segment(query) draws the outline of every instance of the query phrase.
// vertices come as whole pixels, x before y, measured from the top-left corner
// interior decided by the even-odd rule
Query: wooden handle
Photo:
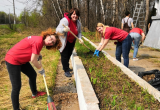
[[[69,30],[70,33],[80,41],[80,40],[73,32]],[[89,47],[88,47],[83,43],[84,46],[90,50]],[[67,28],[63,23],[62,25],[66,28]]]
[[[49,97],[49,94],[47,84],[45,78],[45,74],[43,74],[43,77],[46,89],[47,94]],[[41,64],[41,60],[39,60],[40,65]]]
[[[46,89],[47,93],[48,97],[49,95],[48,88],[46,82],[44,74],[43,77]]]
[[[70,33],[80,41],[78,37],[71,31],[69,30]],[[66,28],[67,28],[63,23],[62,25]]]

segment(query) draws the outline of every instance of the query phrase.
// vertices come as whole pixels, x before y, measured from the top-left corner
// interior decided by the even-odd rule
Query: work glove
[[[79,37],[79,42],[80,44],[84,44],[84,41],[80,38]]]
[[[42,60],[42,55],[39,55],[38,59],[36,60],[38,61]]]
[[[38,68],[38,71],[40,74],[45,76],[45,71],[42,66],[39,70]]]
[[[99,57],[99,55],[101,51],[97,50],[96,56]]]
[[[66,32],[70,31],[70,29],[67,25],[66,27],[64,27],[63,31]]]
[[[94,50],[96,51],[94,52],[93,56],[96,55],[97,55],[98,50]]]

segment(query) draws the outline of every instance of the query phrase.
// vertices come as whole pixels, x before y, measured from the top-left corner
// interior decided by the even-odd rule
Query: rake
[[[80,41],[78,37],[71,31],[69,30],[70,33],[76,38]],[[92,52],[94,53],[92,50],[83,43],[84,46]],[[66,27],[63,23],[62,25],[65,27]]]

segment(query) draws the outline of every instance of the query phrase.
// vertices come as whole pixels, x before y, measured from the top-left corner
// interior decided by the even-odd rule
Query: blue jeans
[[[132,42],[131,36],[128,34],[128,35],[122,42],[118,42],[116,48],[116,58],[120,63],[121,61],[121,53],[123,55],[124,63],[124,64],[127,68],[129,64],[129,54]]]
[[[142,36],[138,33],[133,32],[129,34],[131,37],[133,41],[134,39],[134,49],[133,58],[136,58],[138,51],[138,47],[141,37]]]

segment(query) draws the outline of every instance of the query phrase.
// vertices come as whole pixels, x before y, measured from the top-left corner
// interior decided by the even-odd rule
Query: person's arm
[[[69,24],[68,20],[66,18],[63,18],[61,19],[59,24],[56,29],[56,31],[61,33],[67,33],[64,31],[64,26],[63,25],[68,26]],[[62,25],[62,24],[64,24]]]
[[[123,30],[123,22],[121,25],[121,29]]]
[[[37,60],[39,56],[40,55],[34,54],[32,53],[31,57],[31,61],[30,62],[38,69],[39,69],[43,66],[40,64],[39,63]]]
[[[143,33],[141,34],[142,36],[141,42],[143,42],[145,38],[145,34]]]
[[[133,19],[132,17],[131,19],[131,28],[133,29],[134,28]]]
[[[101,41],[96,49],[97,50],[99,50],[103,44],[104,40],[104,38],[101,38]]]
[[[122,18],[121,28],[123,31],[123,27],[124,23],[123,25],[123,20]]]
[[[131,26],[133,30],[134,26],[134,25],[132,21]]]
[[[107,44],[108,44],[109,40],[110,39],[104,39],[104,41],[101,47],[99,47],[101,48],[97,50],[102,51]]]
[[[82,39],[81,28],[81,24],[79,20],[77,20],[78,33],[78,38]]]

